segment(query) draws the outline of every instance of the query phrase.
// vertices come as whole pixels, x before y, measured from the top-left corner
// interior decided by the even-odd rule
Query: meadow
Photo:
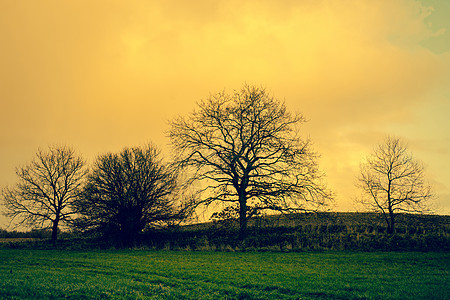
[[[237,252],[117,250],[76,251],[13,249],[0,249],[0,294],[2,299],[450,299],[450,252],[353,252],[349,251],[305,252]]]

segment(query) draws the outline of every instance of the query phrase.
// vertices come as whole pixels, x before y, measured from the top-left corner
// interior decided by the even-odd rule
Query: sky
[[[158,145],[169,158],[168,121],[180,115],[190,114],[200,100],[223,90],[230,92],[247,84],[265,87],[275,97],[285,102],[290,111],[302,113],[309,121],[302,127],[302,136],[312,140],[328,185],[337,194],[332,208],[337,211],[357,211],[361,209],[353,201],[360,193],[355,186],[360,164],[386,135],[394,135],[406,141],[412,154],[424,163],[435,194],[432,205],[436,213],[450,214],[450,55],[450,0],[401,0],[379,1],[362,0],[220,1],[120,1],[0,0],[0,188],[16,183],[15,168],[30,161],[38,149],[57,144],[73,146],[90,164],[100,154],[151,142]]]

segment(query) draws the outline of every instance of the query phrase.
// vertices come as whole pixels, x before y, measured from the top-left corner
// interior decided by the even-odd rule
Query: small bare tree
[[[187,169],[192,175],[187,183],[202,182],[204,188],[200,190],[199,203],[207,205],[217,201],[234,207],[231,211],[237,211],[240,223],[240,233],[242,238],[246,234],[248,218],[261,210],[284,211],[303,211],[307,209],[316,209],[332,197],[320,180],[322,176],[318,169],[315,153],[311,151],[310,142],[299,138],[298,126],[306,121],[301,115],[289,113],[284,103],[277,100],[268,94],[265,89],[245,85],[241,90],[230,95],[223,93],[212,95],[205,101],[199,103],[199,109],[186,118],[181,117],[172,121],[169,135],[176,154],[175,162],[181,167]]]
[[[73,200],[78,196],[81,191],[83,179],[86,173],[84,160],[76,154],[73,149],[65,146],[50,146],[47,152],[39,149],[31,163],[16,169],[16,173],[19,178],[19,180],[15,187],[11,188],[7,187],[2,190],[2,196],[4,205],[6,209],[5,215],[12,218],[11,224],[18,220],[16,226],[22,225],[33,225],[44,226],[51,225],[52,231],[52,241],[56,243],[58,231],[58,228],[61,222],[69,222],[73,213],[70,207]]]
[[[376,147],[371,155],[360,167],[360,173],[357,186],[361,188],[363,192],[363,197],[361,202],[367,207],[371,208],[376,211],[381,211],[387,223],[388,233],[394,232],[396,214],[402,212],[425,212],[427,201],[432,197],[430,185],[426,183],[424,167],[419,161],[415,160],[407,150],[407,146],[399,138],[387,137],[384,142]]]

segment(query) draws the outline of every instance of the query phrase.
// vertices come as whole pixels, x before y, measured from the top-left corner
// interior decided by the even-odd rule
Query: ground
[[[425,253],[417,252],[271,252],[223,252],[120,250],[94,251],[27,250],[8,249],[0,251],[0,296],[7,299],[98,299],[102,298],[117,299],[338,299],[450,299],[450,253],[440,252]]]

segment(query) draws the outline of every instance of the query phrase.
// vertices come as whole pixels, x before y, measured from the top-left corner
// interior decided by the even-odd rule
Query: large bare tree
[[[189,178],[187,184],[201,182],[199,203],[207,205],[217,201],[231,205],[238,211],[241,237],[246,235],[248,218],[261,210],[286,211],[295,211],[315,209],[326,202],[331,196],[321,182],[322,175],[318,168],[315,155],[311,150],[310,141],[300,139],[298,128],[306,120],[299,114],[290,114],[284,103],[274,98],[263,88],[245,85],[242,89],[231,94],[223,92],[209,96],[206,100],[199,103],[199,108],[187,117],[180,117],[172,121],[169,133],[175,154],[175,161],[179,166],[188,170]]]
[[[366,206],[382,213],[387,223],[388,233],[394,232],[396,214],[403,212],[423,212],[427,211],[427,202],[432,196],[431,187],[425,180],[425,173],[423,165],[412,156],[408,151],[406,144],[398,138],[390,137],[386,137],[383,143],[377,146],[372,153],[360,167],[360,174],[357,185],[362,189],[363,193],[362,203]]]
[[[181,219],[185,217],[186,210],[177,203],[177,174],[161,161],[159,151],[154,146],[148,145],[143,147],[125,148],[119,153],[109,153],[101,155],[97,158],[89,175],[84,193],[75,203],[76,211],[81,215],[77,222],[82,228],[98,231],[112,238],[122,246],[131,247],[141,231],[148,226],[163,222],[167,222]]]
[[[66,146],[50,146],[47,151],[39,149],[34,159],[28,164],[15,170],[19,179],[17,184],[11,188],[7,187],[2,190],[2,196],[4,205],[6,209],[5,215],[12,218],[11,223],[18,221],[16,225],[32,225],[45,226],[50,225],[52,229],[52,241],[56,243],[58,231],[58,228],[61,222],[69,222],[73,213],[70,206],[72,202],[80,193],[83,182],[83,178],[86,173],[84,160],[71,148]]]

